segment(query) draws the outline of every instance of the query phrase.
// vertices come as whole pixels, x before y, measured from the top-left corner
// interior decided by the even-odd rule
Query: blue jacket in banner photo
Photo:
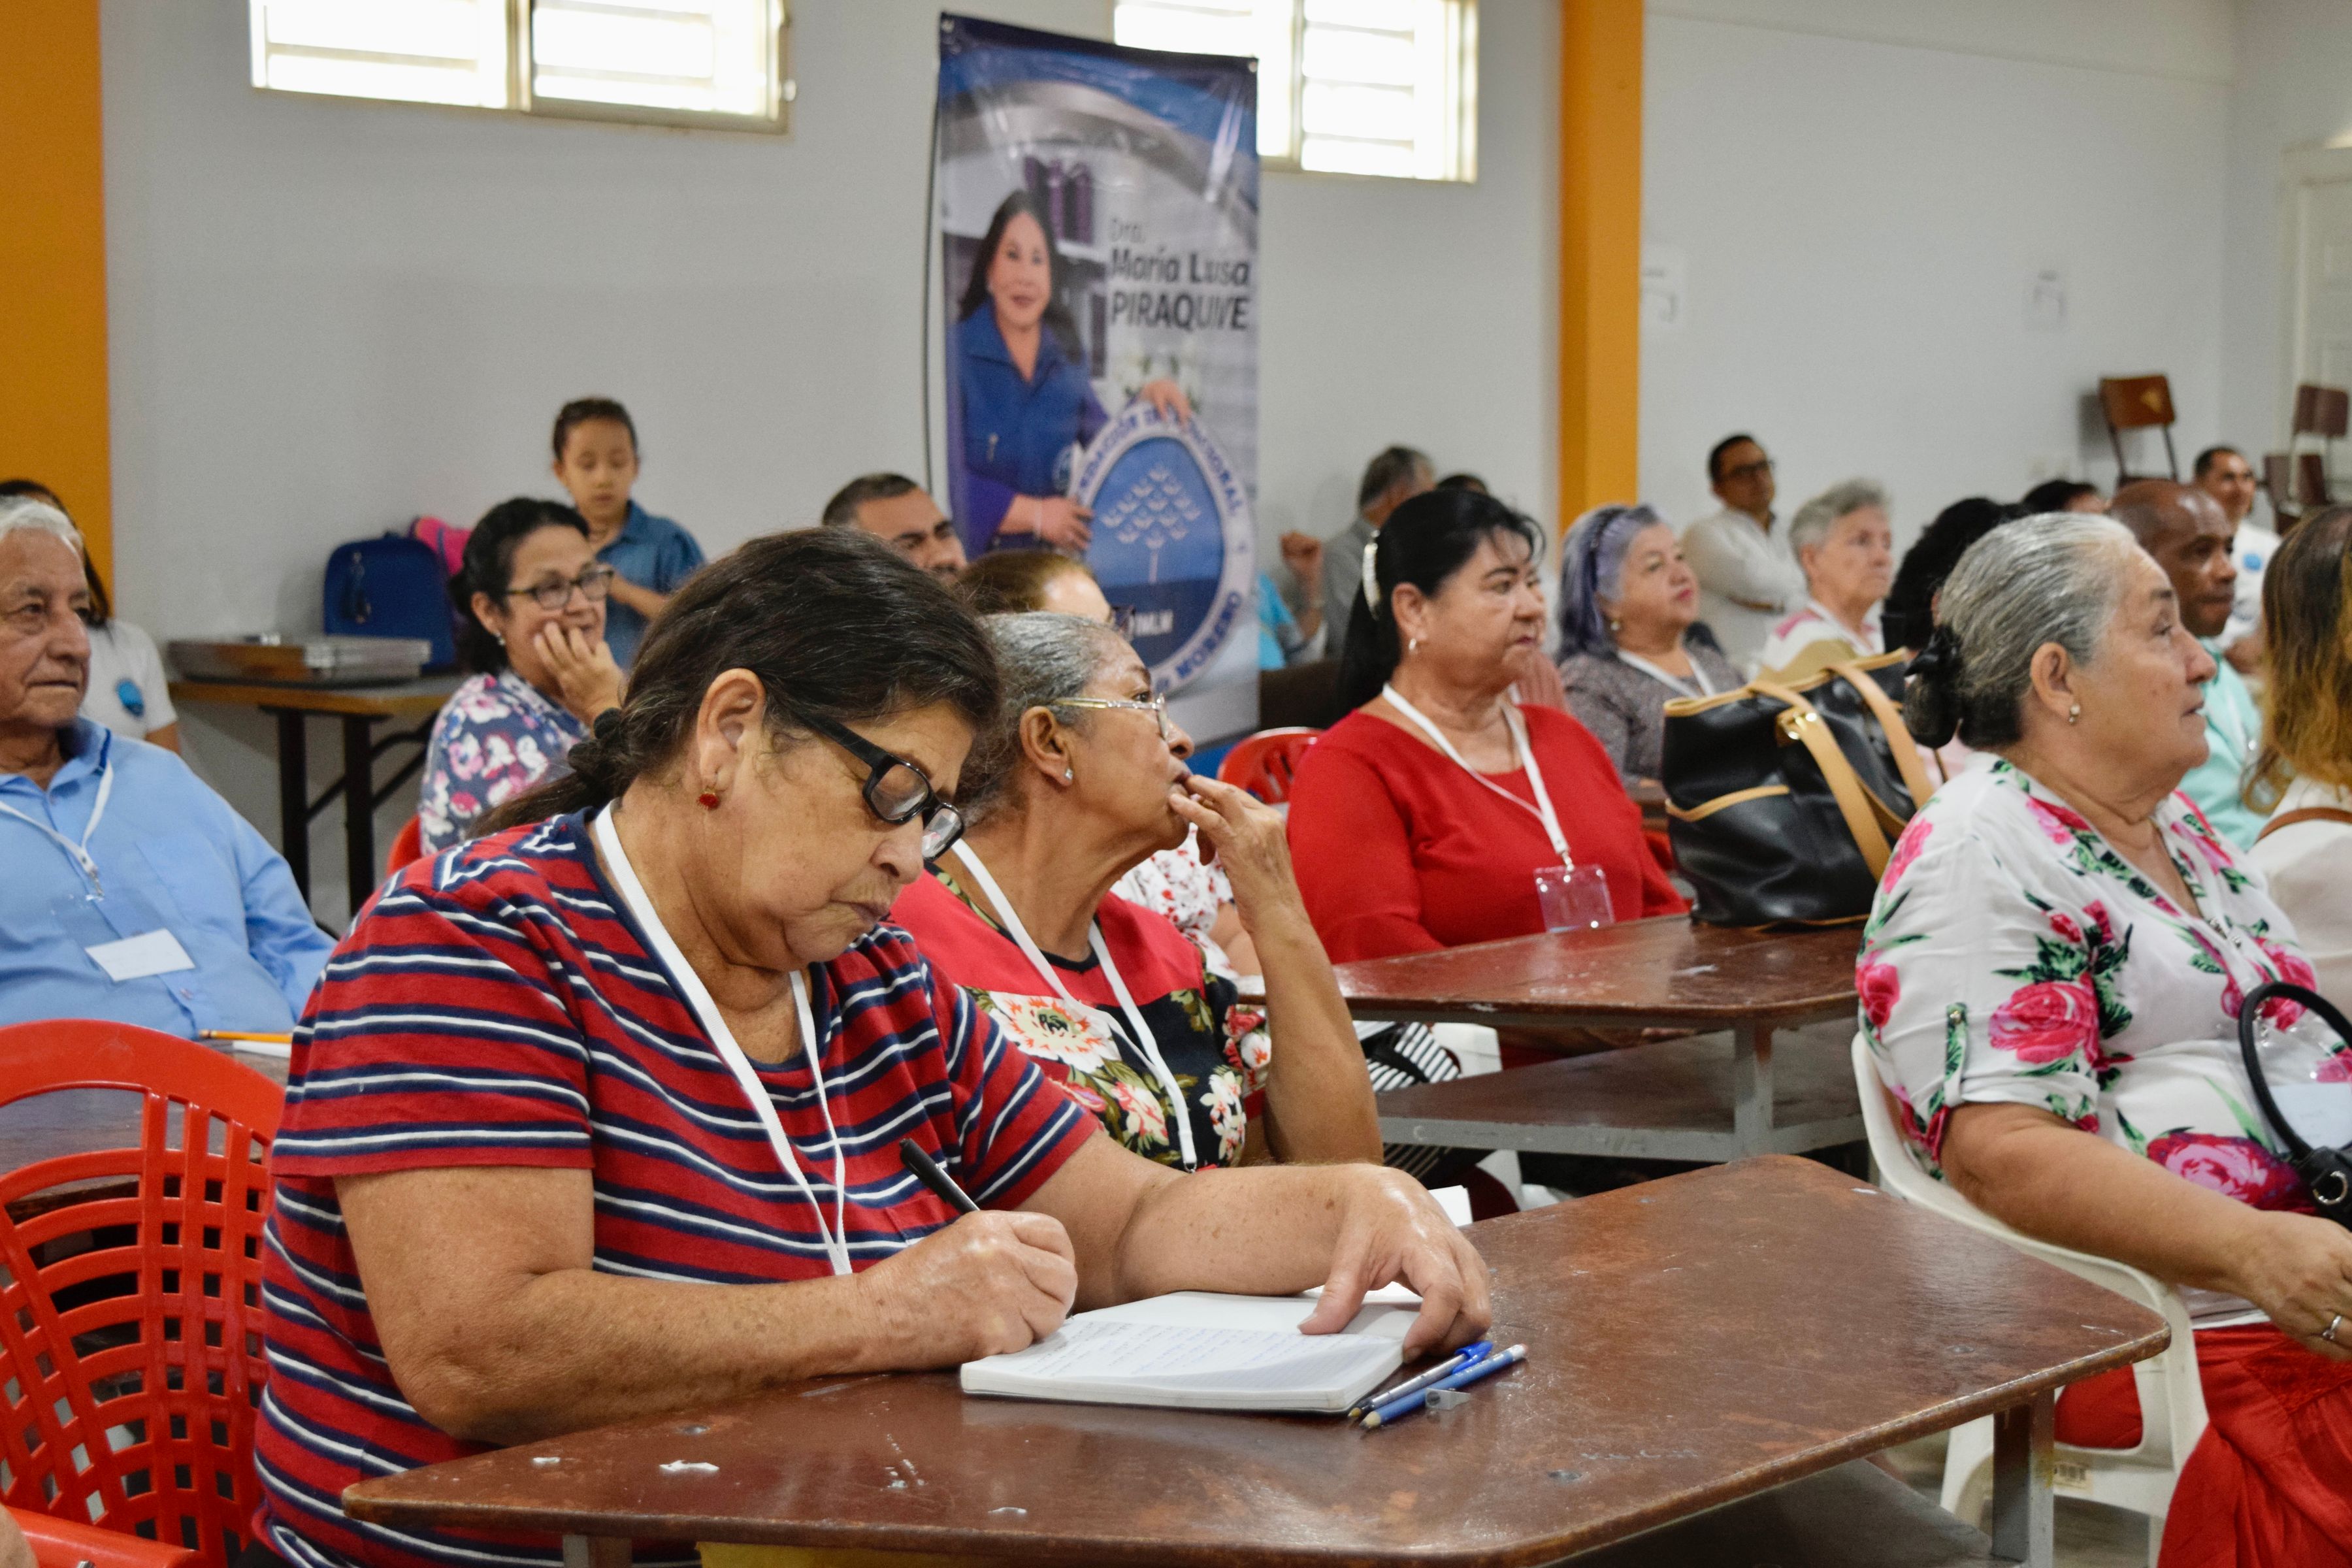
[[[1033,375],[1024,378],[1013,362],[990,306],[984,304],[955,327],[953,339],[962,452],[961,494],[955,498],[956,518],[970,554],[975,557],[993,547],[1008,509],[1016,496],[1058,496],[1067,493],[1075,448],[1087,445],[1108,421],[1082,362],[1073,359],[1050,327],[1043,331]]]
[[[651,513],[632,500],[620,533],[598,552],[598,557],[628,582],[663,595],[672,594],[706,562],[703,551],[692,534],[669,519]],[[648,625],[647,617],[613,599],[607,601],[605,640],[616,663],[625,671],[631,668]]]

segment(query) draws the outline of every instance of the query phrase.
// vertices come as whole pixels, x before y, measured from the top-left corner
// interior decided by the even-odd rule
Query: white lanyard
[[[1383,687],[1383,694],[1394,708],[1422,730],[1443,753],[1493,794],[1538,817],[1560,864],[1572,868],[1575,865],[1519,713],[1507,700],[1504,705],[1505,719],[1517,758],[1528,777],[1534,798],[1532,805],[1494,783],[1490,778],[1473,768],[1434,724],[1400,695],[1391,683]]]
[[[833,1225],[828,1228],[817,1194],[803,1173],[767,1089],[718,1010],[706,986],[687,961],[660,920],[621,846],[609,804],[595,818],[594,834],[625,902],[655,947],[655,951],[750,1102],[782,1168],[810,1202],[835,1276],[845,1276],[853,1272],[845,1241],[845,1161],[833,1121],[821,1066],[822,1044],[814,1027],[805,974],[796,970],[790,977],[803,1052],[809,1066],[834,1155],[833,1184],[837,1197]]]
[[[91,900],[104,897],[98,867],[88,850],[89,843],[100,825],[110,795],[113,774],[110,735],[102,744],[102,763],[97,794],[90,816],[78,843],[41,821],[1,802],[0,812],[27,824],[54,841],[67,853],[92,887]]]
[[[1699,662],[1695,658],[1690,659],[1691,674],[1688,678],[1678,677],[1643,657],[1619,649],[1616,656],[1620,660],[1688,696],[1696,698],[1712,697],[1715,692]]]
[[[1167,1098],[1179,1137],[1183,1167],[1190,1172],[1198,1165],[1189,1109],[1181,1086],[1160,1054],[1154,1037],[1109,953],[1097,922],[1089,921],[1090,950],[1111,987],[1135,1038],[1136,1048],[1158,1077]],[[1009,900],[968,843],[958,843],[950,851],[970,872],[996,910],[1004,928],[1037,972],[1070,1007],[1093,1011],[1076,1001],[1026,930]]]

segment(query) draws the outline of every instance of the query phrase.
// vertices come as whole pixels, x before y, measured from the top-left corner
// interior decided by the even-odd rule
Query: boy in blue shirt
[[[605,641],[618,665],[629,669],[650,621],[681,584],[705,563],[703,552],[693,536],[671,520],[648,512],[630,497],[639,467],[635,429],[625,406],[611,398],[589,397],[568,403],[560,412],[553,429],[554,474],[591,527],[590,542],[599,559],[616,571],[607,606]]]

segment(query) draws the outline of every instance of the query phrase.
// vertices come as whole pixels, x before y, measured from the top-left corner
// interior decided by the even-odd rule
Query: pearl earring
[[[1608,621],[1608,629],[1613,634],[1622,632],[1622,619],[1612,618]]]
[[[2069,710],[2068,720],[2070,726],[2074,724],[2078,721],[2082,712],[2081,705],[2077,702],[2071,705]]]
[[[1066,766],[1064,779],[1066,783],[1074,782],[1074,770]]]

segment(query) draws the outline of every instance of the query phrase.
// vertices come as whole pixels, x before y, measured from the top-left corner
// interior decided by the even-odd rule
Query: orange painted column
[[[1643,0],[1562,0],[1559,189],[1559,527],[1597,503],[1637,500]]]
[[[0,92],[0,478],[31,477],[54,489],[70,508],[101,573],[111,582],[107,332],[99,0],[6,0],[0,4],[0,59],[11,63],[5,92]]]

